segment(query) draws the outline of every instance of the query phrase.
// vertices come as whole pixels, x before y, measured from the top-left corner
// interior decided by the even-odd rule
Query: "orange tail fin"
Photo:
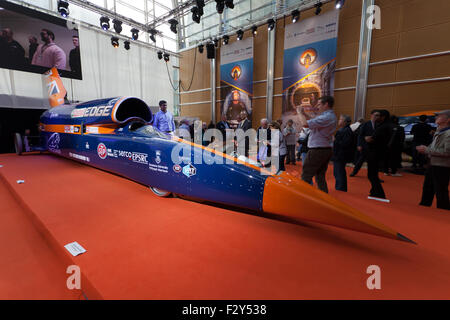
[[[58,70],[54,67],[44,74],[45,83],[47,87],[48,91],[49,103],[52,108],[64,104],[64,99],[67,92],[63,85],[62,81],[59,75]]]

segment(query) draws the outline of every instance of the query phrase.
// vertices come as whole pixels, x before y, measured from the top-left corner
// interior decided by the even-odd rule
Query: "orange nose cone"
[[[388,227],[367,216],[355,209],[302,181],[286,173],[280,175],[267,178],[264,189],[263,202],[263,209],[265,212],[272,213],[296,219],[311,221],[357,231],[414,243],[413,241],[405,237]]]

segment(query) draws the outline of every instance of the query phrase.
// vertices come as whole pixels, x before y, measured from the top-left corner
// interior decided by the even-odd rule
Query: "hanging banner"
[[[296,125],[296,128],[301,128],[298,114],[302,106],[307,113],[313,114],[319,97],[327,95],[333,95],[334,87],[334,76],[336,65],[336,54],[338,27],[339,10],[333,10],[333,11],[286,26],[285,30],[284,51],[283,108],[282,113],[283,123],[286,123],[288,119],[292,119]]]
[[[221,108],[221,115],[225,115],[231,127],[236,127],[240,120],[240,116],[242,112],[246,112],[248,119],[251,120],[252,110],[253,82],[253,38],[247,38],[247,39],[235,42],[221,47],[220,55],[221,67],[220,65],[221,83],[221,99],[223,102]]]

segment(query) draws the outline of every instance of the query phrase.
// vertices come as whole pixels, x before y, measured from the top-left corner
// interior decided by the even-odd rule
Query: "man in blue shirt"
[[[303,162],[302,179],[307,183],[312,184],[312,178],[315,177],[319,189],[327,193],[328,191],[325,175],[332,155],[333,139],[333,134],[336,129],[337,119],[332,109],[334,104],[334,98],[330,96],[324,96],[319,99],[316,107],[318,110],[318,116],[312,117],[305,112],[303,107],[299,115],[302,126],[310,129],[310,134],[308,142],[308,151],[304,164]]]
[[[162,132],[167,133],[171,133],[176,130],[175,129],[175,125],[173,116],[171,112],[167,110],[167,102],[163,100],[162,99],[159,103],[160,109],[156,114],[153,121],[153,126],[155,127]]]

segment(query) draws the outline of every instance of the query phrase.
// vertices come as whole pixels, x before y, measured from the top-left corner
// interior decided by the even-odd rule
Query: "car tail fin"
[[[48,90],[48,95],[50,106],[53,108],[64,104],[67,92],[63,85],[62,81],[59,75],[57,68],[54,67],[44,74],[44,78],[46,86]]]

